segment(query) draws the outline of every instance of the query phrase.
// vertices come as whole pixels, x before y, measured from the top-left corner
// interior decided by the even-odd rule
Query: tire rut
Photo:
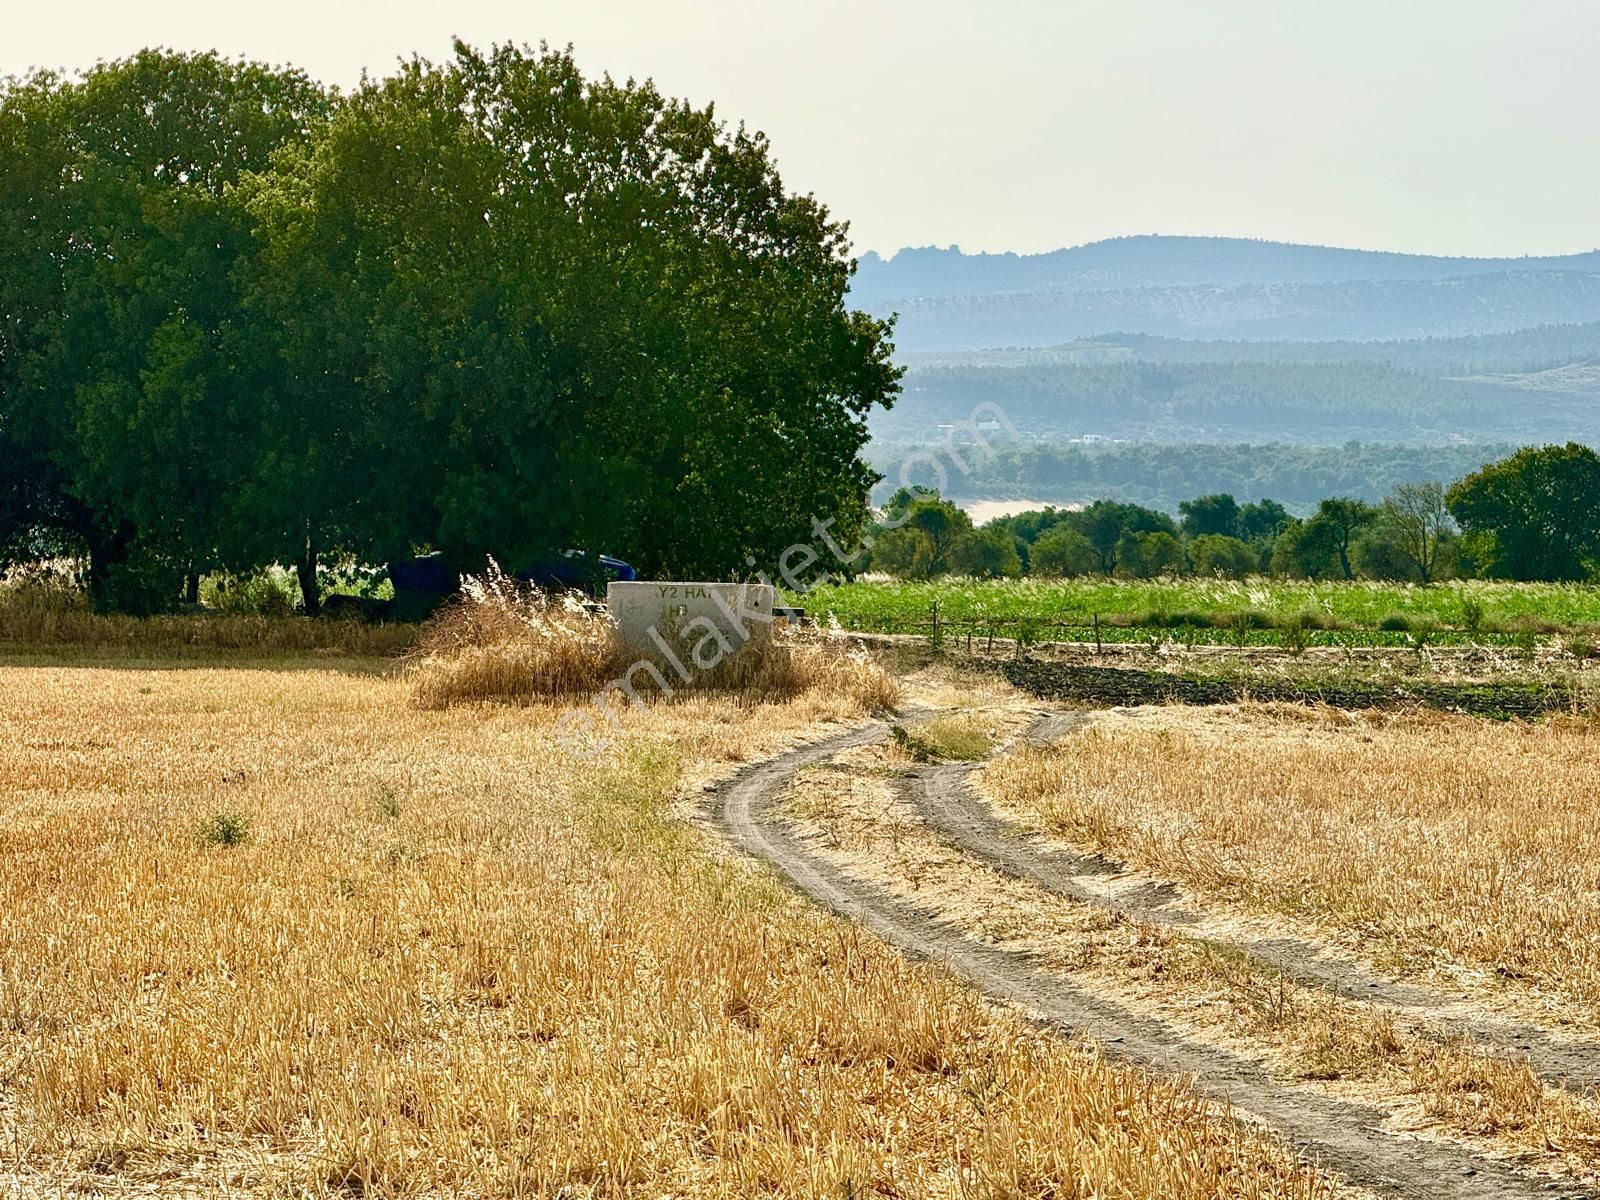
[[[929,828],[960,850],[1011,877],[1030,881],[1058,895],[1174,932],[1232,946],[1294,980],[1351,1000],[1376,1002],[1414,1015],[1442,1034],[1465,1038],[1495,1049],[1521,1053],[1544,1080],[1582,1094],[1600,1085],[1600,1045],[1565,1040],[1535,1026],[1472,1011],[1455,998],[1428,987],[1397,982],[1308,942],[1290,938],[1249,939],[1227,932],[1208,933],[1206,914],[1177,904],[1182,890],[1168,881],[1152,881],[1120,894],[1110,894],[1105,883],[1128,875],[1126,865],[1099,854],[1080,854],[1043,844],[1036,836],[999,815],[972,785],[972,774],[982,763],[959,763],[916,770],[906,781],[912,802]],[[1048,745],[1087,723],[1088,714],[1043,714],[1022,737],[1033,745]]]
[[[1586,1197],[1595,1193],[1519,1170],[1499,1160],[1478,1156],[1459,1146],[1410,1137],[1380,1128],[1388,1115],[1379,1108],[1329,1097],[1272,1078],[1258,1062],[1187,1040],[1166,1021],[1138,1014],[1043,971],[1025,955],[976,942],[925,911],[844,873],[812,851],[770,814],[796,772],[887,736],[888,725],[880,723],[810,744],[747,769],[717,791],[710,816],[733,845],[771,864],[815,902],[866,927],[908,953],[947,965],[991,996],[1015,1003],[1044,1021],[1090,1036],[1112,1057],[1192,1080],[1199,1092],[1226,1103],[1239,1115],[1274,1129],[1296,1149],[1362,1187],[1394,1195],[1473,1200],[1508,1197]]]

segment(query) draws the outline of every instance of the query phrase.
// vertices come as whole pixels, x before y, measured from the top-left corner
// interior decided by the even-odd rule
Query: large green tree
[[[1488,574],[1519,580],[1577,581],[1590,577],[1600,565],[1600,456],[1586,446],[1570,443],[1564,446],[1528,447],[1457,482],[1445,493],[1449,512],[1484,551],[1481,566]]]
[[[869,567],[905,578],[928,579],[970,569],[975,559],[970,547],[976,533],[969,515],[952,502],[940,498],[937,493],[903,488],[890,500],[880,526],[869,535],[871,546]],[[995,538],[1009,541],[1011,535],[998,529]]]
[[[144,610],[176,599],[178,578],[216,565],[231,483],[249,462],[240,455],[242,398],[230,362],[239,309],[233,282],[235,264],[249,250],[249,229],[228,197],[229,186],[247,172],[266,169],[279,146],[306,136],[310,123],[328,107],[323,91],[300,74],[200,55],[147,51],[68,80],[46,74],[7,84],[0,95],[2,176],[25,181],[0,193],[1,221],[20,232],[20,284],[9,288],[3,305],[14,332],[6,353],[5,416],[13,453],[26,453],[47,490],[33,501],[43,518],[68,521],[88,552],[92,587],[102,605]]]
[[[344,102],[312,142],[283,148],[270,171],[243,180],[234,194],[250,219],[260,250],[240,271],[248,341],[243,358],[253,401],[249,439],[256,462],[243,478],[229,531],[237,555],[295,565],[307,611],[319,608],[319,567],[333,554],[383,562],[438,541],[440,496],[449,487],[480,491],[483,504],[514,508],[520,495],[542,496],[547,485],[528,462],[539,450],[535,424],[543,399],[538,361],[515,361],[505,344],[538,339],[537,329],[508,327],[494,300],[499,276],[513,266],[496,262],[483,228],[496,177],[488,152],[466,116],[460,85],[424,64],[411,63],[390,79],[366,84]],[[462,457],[460,447],[496,419],[523,422],[531,443],[500,456]]]
[[[1079,576],[1093,573],[1101,567],[1100,556],[1086,536],[1078,530],[1066,525],[1056,525],[1047,529],[1030,548],[1029,563],[1030,573],[1043,576]]]
[[[61,327],[62,257],[57,234],[65,223],[61,180],[70,163],[63,122],[55,116],[57,83],[54,76],[39,75],[27,80],[0,83],[0,565],[41,556],[59,544],[82,548],[91,516],[72,496],[69,480],[51,456],[51,410],[39,397],[40,365],[54,331]]]
[[[1366,502],[1347,497],[1332,497],[1322,501],[1311,518],[1284,527],[1276,540],[1271,558],[1272,569],[1277,573],[1316,579],[1329,577],[1350,580],[1356,577],[1356,548],[1362,535],[1378,518],[1379,510]]]
[[[1243,504],[1239,510],[1239,535],[1243,540],[1265,544],[1270,544],[1292,521],[1291,515],[1283,505],[1271,499],[1264,498],[1258,502]]]
[[[1182,531],[1187,537],[1220,536],[1235,538],[1240,534],[1241,509],[1234,497],[1227,493],[1215,493],[1180,502],[1178,506],[1182,521]]]
[[[831,521],[840,542],[861,531],[872,474],[860,459],[867,411],[892,399],[898,386],[886,325],[846,308],[851,263],[845,229],[814,201],[785,191],[763,138],[723,126],[711,112],[662,97],[651,85],[584,79],[567,53],[500,47],[484,54],[459,44],[448,64],[414,63],[350,96],[314,146],[281,155],[272,176],[254,181],[246,202],[267,245],[247,303],[274,344],[260,378],[274,462],[299,462],[252,506],[298,537],[376,557],[430,543],[468,564],[494,552],[513,566],[571,547],[624,554],[649,571],[719,576],[772,565],[787,546],[813,540],[813,520]]]
[[[1136,505],[1097,500],[1081,511],[1066,513],[1062,522],[1084,534],[1096,552],[1102,574],[1111,574],[1118,568],[1125,550],[1137,545],[1132,535],[1163,532],[1176,538],[1178,527],[1166,514]]]
[[[774,566],[787,546],[812,541],[819,520],[846,546],[862,528],[873,474],[861,460],[867,413],[899,390],[886,324],[847,308],[852,264],[845,227],[815,201],[784,189],[764,139],[641,84],[585,79],[564,52],[458,47],[446,64],[416,61],[338,101],[301,75],[206,56],[147,52],[69,80],[39,74],[0,91],[0,544],[23,545],[54,521],[87,550],[97,599],[127,609],[171,603],[183,575],[281,562],[297,565],[308,611],[317,609],[319,566],[328,555],[378,560],[434,545],[469,563],[493,552],[513,566],[569,548],[617,551],[650,571],[720,576]]]
[[[1369,535],[1369,558],[1379,575],[1416,580],[1424,585],[1432,584],[1448,560],[1448,553],[1455,536],[1455,526],[1446,505],[1445,488],[1437,480],[1398,485],[1385,500]]]

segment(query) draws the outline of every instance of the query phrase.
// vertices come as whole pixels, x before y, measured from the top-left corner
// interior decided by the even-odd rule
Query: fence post
[[[1097,611],[1092,615],[1097,658],[1102,653],[1099,618]]]

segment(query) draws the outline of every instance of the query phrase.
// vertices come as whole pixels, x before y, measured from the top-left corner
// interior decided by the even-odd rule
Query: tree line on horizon
[[[1519,442],[1433,446],[1350,442],[1340,445],[1161,443],[1136,442],[1086,445],[1001,442],[963,459],[973,468],[947,496],[958,501],[1028,499],[1058,507],[1093,499],[1111,499],[1175,513],[1180,500],[1211,492],[1229,492],[1237,496],[1271,496],[1297,515],[1306,516],[1325,497],[1339,495],[1379,503],[1398,482],[1428,478],[1457,479],[1518,449]],[[895,445],[873,442],[866,453],[875,468],[891,479],[914,478],[931,442]],[[886,504],[894,489],[880,485],[878,500]]]
[[[1272,499],[1241,503],[1230,493],[1210,493],[1179,503],[1179,517],[1138,505],[1102,499],[1079,509],[1046,507],[974,525],[968,513],[930,489],[902,488],[892,497],[871,534],[871,548],[860,569],[916,580],[956,574],[982,578],[1104,576],[1144,578],[1189,574],[1235,578],[1267,574],[1304,579],[1381,579],[1426,585],[1449,577],[1578,582],[1600,578],[1600,456],[1584,445],[1526,447],[1449,485],[1434,481],[1399,484],[1380,504],[1349,497],[1327,497],[1303,520]]]
[[[847,307],[852,262],[846,230],[817,200],[785,190],[765,139],[640,83],[584,79],[567,52],[458,45],[443,64],[415,59],[342,95],[296,71],[206,55],[147,51],[70,78],[46,72],[0,82],[0,566],[68,555],[83,560],[97,608],[145,614],[196,598],[201,576],[291,566],[314,613],[330,563],[378,563],[437,548],[465,566],[492,554],[509,566],[572,550],[622,555],[646,571],[716,577],[766,563],[825,519],[851,539],[867,521],[866,414],[899,391],[888,324]]]

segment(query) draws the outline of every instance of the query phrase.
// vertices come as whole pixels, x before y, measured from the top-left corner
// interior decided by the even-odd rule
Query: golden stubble
[[[1024,749],[984,770],[981,786],[1003,807],[1044,829],[1220,899],[1301,919],[1395,971],[1434,969],[1467,986],[1488,986],[1524,996],[1559,1016],[1592,1027],[1600,1020],[1600,731],[1592,720],[1557,717],[1537,724],[1490,722],[1436,713],[1381,714],[1262,705],[1215,709],[1154,708],[1108,713],[1050,749]]]
[[[922,820],[913,786],[899,778],[922,761],[891,742],[854,748],[795,775],[782,812],[812,849],[849,874],[901,897],[935,920],[975,940],[1025,954],[1033,964],[1138,1014],[1168,1022],[1175,1035],[1262,1062],[1271,1074],[1385,1110],[1392,1128],[1459,1141],[1481,1151],[1507,1153],[1542,1169],[1592,1179],[1600,1159],[1600,1108],[1592,1098],[1545,1083],[1515,1048],[1478,1044],[1413,1012],[1343,997],[1310,983],[1300,983],[1253,956],[1247,943],[1264,932],[1247,919],[1189,936],[1017,878],[947,843]],[[1000,709],[956,718],[1002,741],[1020,732],[1017,711]],[[1010,756],[1036,753],[1018,738],[1003,746],[990,772],[1005,772]]]
[[[815,689],[781,705],[699,696],[630,713],[601,759],[576,762],[556,745],[554,705],[416,707],[403,680],[327,670],[108,670],[65,668],[0,669],[0,1171],[58,1189],[400,1195],[951,1195],[1043,1195],[1063,1187],[1120,1196],[1315,1196],[1329,1187],[1280,1148],[1210,1119],[1192,1092],[1116,1067],[989,1007],[937,969],[913,965],[849,924],[824,916],[678,818],[683,797],[735,767],[861,713],[859,700]]]

